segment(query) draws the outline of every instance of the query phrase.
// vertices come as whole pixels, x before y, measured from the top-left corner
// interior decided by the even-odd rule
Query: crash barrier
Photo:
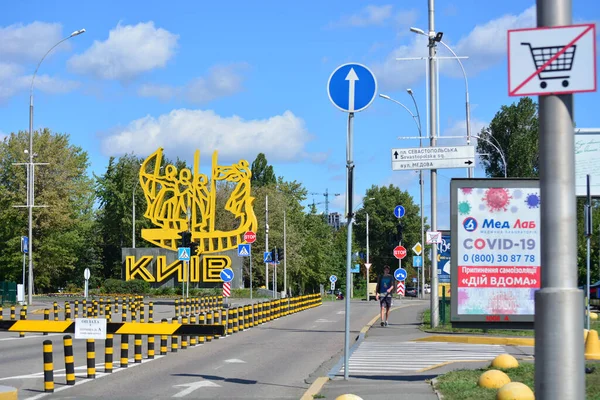
[[[140,322],[110,322],[110,313],[106,314],[107,320],[106,338],[104,342],[104,373],[112,373],[114,369],[113,360],[114,335],[120,335],[121,340],[120,367],[127,368],[129,363],[129,336],[134,334],[134,363],[142,363],[143,340],[146,336],[146,359],[154,359],[154,335],[160,335],[160,353],[163,357],[168,351],[168,338],[171,337],[171,352],[176,353],[179,349],[184,350],[260,325],[272,320],[321,305],[323,300],[319,294],[301,296],[267,301],[225,309],[201,312],[197,315],[183,315],[179,318],[173,318],[170,322],[163,318],[160,323]],[[29,320],[0,320],[0,331],[51,333],[75,333],[75,321]],[[63,340],[66,385],[75,385],[73,340],[70,335],[64,335]],[[47,339],[44,343],[44,391],[49,392],[54,390],[52,354],[52,341]],[[94,339],[86,339],[86,355],[87,379],[96,379],[96,356]],[[92,318],[93,310],[88,310],[87,314]],[[191,306],[189,312],[197,310]],[[186,307],[182,311],[188,312]]]

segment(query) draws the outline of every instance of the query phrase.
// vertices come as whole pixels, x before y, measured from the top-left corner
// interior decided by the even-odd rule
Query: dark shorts
[[[380,294],[379,300],[380,298],[380,304],[383,309],[383,307],[390,308],[392,304],[392,298],[391,294],[386,296],[385,294]]]

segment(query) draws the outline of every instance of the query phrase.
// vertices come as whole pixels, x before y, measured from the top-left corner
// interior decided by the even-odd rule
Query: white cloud
[[[25,91],[29,89],[31,82],[32,75],[23,75],[23,68],[17,64],[11,63],[0,63],[0,102],[3,102],[17,93],[21,91]],[[54,78],[43,74],[36,76],[35,86],[35,90],[39,90],[48,93],[67,93],[79,87],[79,82]]]
[[[459,56],[469,56],[468,60],[463,61],[469,77],[498,63],[506,56],[506,42],[507,30],[512,29],[535,26],[536,20],[536,8],[532,6],[518,15],[506,15],[476,26],[469,34],[461,39],[454,46],[445,35],[444,40]],[[390,53],[383,62],[373,64],[373,68],[383,91],[404,89],[425,76],[424,61],[399,61],[395,58],[422,57],[428,57],[427,45],[428,39],[421,35],[415,35],[408,45],[399,46]],[[453,76],[462,78],[462,73],[456,63],[451,60],[440,62],[440,72]],[[441,57],[450,55],[442,45],[438,45],[438,53]]]
[[[5,62],[39,61],[46,52],[62,38],[62,26],[58,23],[48,23],[36,21],[27,25],[23,25],[22,23],[10,25],[6,27],[0,27],[0,58]],[[63,43],[52,52],[68,50],[70,44]]]
[[[113,79],[127,81],[144,72],[157,68],[165,67],[168,60],[174,55],[179,36],[161,28],[155,28],[153,21],[145,23],[140,23],[136,25],[119,25],[110,31],[108,39],[102,42],[96,41],[86,52],[71,57],[67,64],[73,71],[83,74],[89,74],[102,79]]]
[[[365,27],[375,25],[382,25],[389,20],[392,16],[393,5],[384,5],[380,6],[372,5],[368,5],[356,14],[342,16],[339,21],[330,24],[331,27]]]
[[[107,155],[118,155],[133,151],[141,155],[153,153],[158,147],[163,147],[170,158],[190,159],[194,149],[200,149],[205,159],[215,150],[219,150],[219,157],[226,160],[251,159],[259,152],[265,153],[270,161],[301,161],[306,158],[314,158],[315,154],[308,154],[304,149],[306,143],[313,138],[306,129],[304,121],[289,111],[263,120],[245,120],[237,116],[223,117],[210,110],[177,109],[157,117],[148,116],[133,121],[126,127],[102,139],[102,151]]]
[[[184,86],[177,86],[150,84],[142,84],[138,90],[138,95],[145,97],[157,97],[163,101],[167,101],[179,97],[183,98],[194,103],[205,103],[217,98],[233,95],[243,89],[243,82],[244,78],[240,71],[246,66],[243,64],[216,66],[210,69],[209,74],[205,77],[200,77],[193,80]]]

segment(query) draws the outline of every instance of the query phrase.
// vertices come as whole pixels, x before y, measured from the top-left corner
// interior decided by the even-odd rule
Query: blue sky
[[[56,41],[83,27],[87,32],[62,44],[43,62],[35,82],[35,128],[46,127],[71,134],[71,141],[90,153],[91,173],[103,174],[109,157],[133,151],[140,155],[148,155],[161,145],[169,158],[193,159],[193,149],[200,148],[204,162],[216,148],[222,162],[252,159],[263,151],[279,176],[302,182],[310,192],[342,193],[331,200],[330,211],[344,212],[346,115],[331,104],[326,91],[327,80],[337,65],[357,61],[374,70],[380,91],[413,108],[405,88],[412,87],[426,128],[425,61],[395,61],[396,57],[427,56],[426,38],[408,32],[411,25],[427,30],[427,1],[397,2],[329,1],[316,2],[236,1],[228,3],[143,1],[64,2],[35,1],[6,4],[0,17],[0,135],[28,127],[28,87],[37,62]],[[488,1],[436,0],[436,30],[444,32],[444,41],[462,57],[469,78],[472,133],[480,131],[503,105],[519,100],[508,96],[506,42],[506,30],[536,26],[535,2],[531,0]],[[356,205],[369,186],[395,184],[411,192],[418,203],[418,175],[414,172],[396,172],[391,169],[390,148],[418,146],[418,141],[400,140],[396,137],[419,135],[410,115],[396,104],[377,97],[371,107],[355,115]],[[465,135],[464,80],[455,60],[447,60],[440,66],[440,136]],[[575,113],[578,127],[600,127],[595,110],[600,102],[598,93],[576,94]],[[449,178],[466,176],[466,170],[439,170],[439,228],[448,228]],[[595,0],[574,0],[573,22],[594,22],[600,19],[600,4]],[[429,173],[425,173],[425,209],[429,209]],[[442,138],[437,144],[459,144]],[[477,168],[474,177],[484,177],[483,171]],[[315,203],[324,201],[323,196],[314,196]],[[451,55],[440,47],[439,56]]]

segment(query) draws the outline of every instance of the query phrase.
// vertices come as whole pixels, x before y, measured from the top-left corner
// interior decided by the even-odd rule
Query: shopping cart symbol
[[[576,45],[572,45],[565,50],[548,65],[537,74],[541,82],[540,87],[544,90],[547,86],[546,80],[559,79],[563,79],[562,84],[563,87],[568,88],[570,75],[566,75],[565,72],[572,69],[576,49]],[[522,42],[521,45],[528,45],[537,71],[541,69],[548,61],[565,48],[565,46],[532,47],[531,43],[526,42]]]

